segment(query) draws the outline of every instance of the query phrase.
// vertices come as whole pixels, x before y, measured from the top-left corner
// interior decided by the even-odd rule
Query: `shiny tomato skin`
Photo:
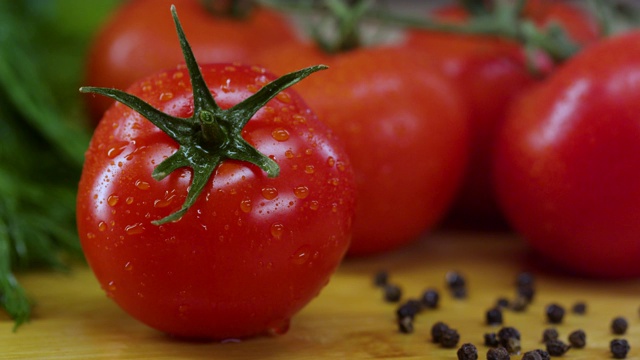
[[[567,63],[543,84],[528,93],[514,105],[497,142],[494,173],[497,192],[505,213],[512,224],[541,256],[569,272],[596,277],[640,277],[640,147],[640,36],[640,32],[634,32],[592,45]]]
[[[495,136],[503,121],[509,105],[521,93],[537,83],[541,77],[535,75],[528,69],[524,52],[522,46],[512,41],[490,36],[477,36],[417,30],[407,32],[407,45],[425,51],[425,56],[439,63],[442,70],[450,79],[460,86],[465,104],[469,109],[471,140],[469,164],[462,187],[448,220],[454,225],[466,227],[495,229],[504,227],[504,219],[496,200],[490,173]],[[595,21],[583,13],[567,4],[556,3],[552,4],[546,0],[535,2],[528,6],[526,15],[531,16],[539,26],[546,26],[553,21],[566,25],[571,35],[575,35],[581,42],[586,43],[597,40],[597,32],[593,29]],[[459,23],[466,22],[470,15],[460,6],[446,6],[436,10],[433,15],[444,21]],[[540,55],[535,61],[543,72],[552,71],[551,59]]]
[[[245,18],[237,19],[208,12],[200,0],[133,0],[126,2],[114,13],[95,37],[88,55],[86,73],[86,85],[126,89],[135,81],[156,72],[182,63],[183,59],[171,17],[166,15],[171,5],[175,4],[195,55],[201,63],[224,62],[239,62],[251,64],[253,55],[282,42],[297,41],[296,31],[282,16],[268,9],[257,7]],[[103,97],[87,97],[90,114],[97,122],[114,100]]]
[[[409,48],[400,46],[379,46],[359,49],[331,55],[322,51],[314,44],[305,46],[295,45],[283,46],[261,58],[261,64],[278,73],[285,73],[291,69],[315,63],[327,64],[329,68],[322,79],[307,79],[296,88],[318,115],[346,144],[346,148],[355,170],[358,196],[353,238],[348,256],[362,256],[382,253],[399,248],[418,239],[420,234],[433,229],[448,209],[454,195],[457,191],[466,165],[468,142],[465,110],[457,94],[458,90],[418,53]]]
[[[177,144],[147,120],[120,103],[111,107],[96,129],[88,151],[80,183],[77,204],[77,222],[82,245],[89,263],[106,294],[128,313],[149,326],[179,337],[214,339],[246,337],[271,331],[285,332],[291,317],[320,292],[341,261],[349,245],[355,196],[353,173],[347,157],[334,136],[316,117],[294,90],[285,90],[256,114],[243,130],[243,137],[260,151],[274,159],[280,166],[280,175],[271,179],[256,166],[235,161],[225,161],[218,168],[197,201],[179,221],[156,226],[150,223],[176,211],[184,202],[191,177],[191,169],[174,172],[159,182],[150,177],[154,167],[177,149]],[[163,111],[178,117],[189,117],[194,109],[187,69],[179,67],[137,82],[128,90]],[[228,108],[249,96],[274,76],[261,68],[227,64],[201,65],[205,80],[221,108]]]

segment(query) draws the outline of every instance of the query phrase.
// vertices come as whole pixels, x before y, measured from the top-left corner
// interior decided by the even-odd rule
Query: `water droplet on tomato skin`
[[[133,264],[131,262],[127,262],[124,266],[124,269],[127,271],[132,271],[133,269]]]
[[[116,157],[122,153],[126,148],[128,144],[128,142],[124,142],[111,147],[107,152],[107,157],[111,159],[115,158]]]
[[[125,233],[128,235],[137,235],[142,233],[145,229],[142,223],[134,223],[136,224],[129,225],[125,227]]]
[[[272,200],[276,198],[278,195],[278,191],[276,188],[272,187],[265,187],[261,189],[261,193],[264,198],[268,200]]]
[[[273,223],[270,228],[270,232],[273,237],[279,240],[284,232],[284,225],[280,223]]]
[[[171,100],[173,97],[174,96],[172,92],[164,92],[160,94],[159,99],[159,100],[164,102],[165,101]]]
[[[267,330],[268,334],[273,335],[283,335],[287,333],[290,327],[290,319],[284,319],[282,320],[277,320],[273,321],[268,325]]]
[[[298,265],[302,265],[306,263],[310,260],[311,257],[310,248],[308,245],[304,245],[299,248],[291,255],[290,260],[293,264]]]
[[[273,130],[271,134],[273,138],[277,141],[282,142],[286,141],[290,138],[290,134],[289,133],[286,129],[282,128],[277,128]]]
[[[113,206],[117,205],[118,201],[119,201],[119,197],[116,195],[111,195],[107,198],[107,202],[110,206],[114,207]]]
[[[302,199],[304,199],[309,196],[309,188],[305,186],[298,186],[294,188],[294,194],[297,198]]]
[[[108,227],[106,223],[104,221],[100,221],[102,222],[99,222],[98,226],[98,230],[102,232],[106,231]]]
[[[306,165],[305,168],[305,173],[308,174],[313,174],[315,171],[315,167],[312,165]]]
[[[249,199],[245,199],[240,202],[240,208],[244,213],[248,213],[251,212],[252,208],[252,201]]]
[[[140,180],[136,180],[135,185],[138,189],[143,190],[147,190],[150,188],[150,184],[148,182]]]

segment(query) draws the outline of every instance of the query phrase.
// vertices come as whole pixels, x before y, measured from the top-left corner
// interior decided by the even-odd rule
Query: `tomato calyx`
[[[194,105],[193,115],[189,118],[178,118],[162,112],[139,98],[117,89],[90,87],[81,87],[80,91],[86,93],[94,93],[110,97],[129,107],[143,116],[177,142],[179,146],[178,150],[158,165],[152,172],[152,177],[159,182],[178,168],[189,167],[193,170],[192,179],[184,204],[178,211],[151,223],[158,225],[173,221],[178,221],[195,202],[215,170],[222,161],[232,159],[252,163],[266,172],[269,177],[279,176],[279,166],[275,161],[263,154],[241,137],[242,130],[256,112],[282,91],[315,72],[328,68],[324,65],[316,65],[287,74],[267,84],[248,98],[225,111],[218,106],[205,82],[178,18],[175,6],[171,6],[171,11],[178,35],[192,86]]]

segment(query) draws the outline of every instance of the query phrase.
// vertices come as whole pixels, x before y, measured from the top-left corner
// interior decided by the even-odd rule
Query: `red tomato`
[[[594,276],[611,277],[640,276],[640,162],[640,32],[634,32],[590,46],[571,60],[543,84],[516,103],[505,124],[496,143],[495,174],[497,194],[508,218],[514,226],[542,256],[570,272]]]
[[[527,68],[522,47],[514,42],[487,36],[470,36],[448,33],[413,30],[408,33],[407,41],[408,45],[425,51],[427,57],[439,63],[442,70],[451,80],[460,85],[466,105],[469,109],[471,136],[470,159],[463,186],[450,217],[455,224],[467,226],[495,228],[503,223],[503,217],[496,202],[490,172],[494,139],[510,103],[524,90],[536,83],[537,79]],[[550,19],[556,20],[562,24],[570,24],[569,31],[575,29],[581,40],[589,38],[593,41],[597,36],[597,32],[587,32],[595,22],[585,15],[569,17],[570,12],[567,4],[555,4],[540,10],[547,2],[541,2],[535,7],[529,6],[528,10],[535,13],[535,19],[542,25],[548,23]],[[439,18],[457,22],[464,21],[470,16],[462,8],[455,6],[441,8],[435,13]]]
[[[255,165],[233,160],[222,161],[194,204],[179,220],[158,226],[150,223],[177,211],[183,203],[192,179],[192,169],[181,168],[159,181],[152,179],[152,170],[178,149],[178,144],[145,118],[121,104],[111,107],[96,129],[87,153],[78,193],[77,220],[82,245],[89,263],[108,296],[132,316],[157,329],[181,337],[223,339],[286,331],[290,318],[320,292],[344,256],[350,240],[355,195],[353,173],[347,157],[333,136],[294,91],[285,90],[256,113],[242,131],[242,138],[280,165],[280,175],[272,178]],[[186,69],[178,67],[136,82],[128,90],[156,108],[175,117],[186,118],[194,114],[194,100]],[[261,68],[227,64],[201,65],[204,79],[220,108],[228,109],[254,93],[275,77]]]
[[[270,10],[258,7],[254,8],[247,17],[238,19],[208,12],[200,0],[132,0],[126,2],[110,19],[96,37],[89,54],[86,72],[86,81],[88,85],[125,89],[138,79],[183,62],[182,56],[171,19],[165,15],[171,4],[175,4],[180,10],[186,32],[190,34],[190,42],[196,56],[201,63],[220,62],[239,62],[252,64],[251,59],[256,52],[260,52],[277,44],[295,41],[297,37],[293,28],[282,17]],[[88,97],[90,114],[97,122],[114,100],[103,97]]]
[[[446,79],[418,54],[406,47],[380,47],[362,48],[332,55],[326,54],[313,45],[292,45],[281,47],[261,58],[261,63],[274,71],[283,73],[302,66],[317,63],[327,64],[329,68],[320,79],[309,78],[298,85],[297,89],[322,120],[344,140],[356,174],[358,194],[353,240],[349,251],[349,255],[364,255],[391,250],[415,240],[421,233],[430,229],[441,219],[456,192],[466,164],[467,148],[467,127],[464,110],[454,88]]]

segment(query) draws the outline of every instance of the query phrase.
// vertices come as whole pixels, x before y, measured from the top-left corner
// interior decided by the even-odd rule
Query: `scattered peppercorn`
[[[516,312],[520,312],[525,311],[528,305],[529,305],[529,301],[525,298],[520,296],[517,296],[511,303],[511,309]]]
[[[460,336],[456,329],[447,328],[442,334],[440,341],[441,346],[442,346],[446,348],[452,348],[456,347],[460,339]]]
[[[610,350],[614,358],[619,359],[625,359],[630,349],[630,347],[626,339],[613,339],[610,343]]]
[[[500,343],[496,333],[485,333],[484,336],[484,344],[487,346],[494,347],[498,347],[498,346]]]
[[[478,358],[478,352],[476,346],[470,343],[465,343],[458,349],[457,354],[458,360],[477,360]]]
[[[528,303],[532,302],[535,294],[535,289],[531,286],[518,286],[517,289],[517,297],[519,297],[523,299]]]
[[[545,351],[540,349],[536,349],[536,350],[529,351],[523,354],[522,360],[550,360],[550,355],[549,353]]]
[[[558,339],[554,340],[551,340],[546,343],[546,349],[550,356],[561,356],[565,354],[570,348],[571,346]]]
[[[516,280],[516,285],[517,287],[526,286],[532,287],[534,285],[535,279],[533,275],[529,272],[521,272],[517,275]]]
[[[623,317],[617,317],[612,320],[611,327],[613,333],[619,335],[625,334],[627,330],[628,326],[628,324],[627,320]]]
[[[496,348],[492,348],[487,351],[486,359],[489,360],[510,360],[510,356],[508,351],[504,348],[502,347],[498,347]]]
[[[572,312],[575,314],[579,315],[583,315],[586,313],[586,309],[587,309],[586,303],[582,302],[577,302],[573,305],[572,310]]]
[[[486,321],[488,325],[501,325],[503,322],[503,315],[502,311],[498,308],[491,308],[493,309],[489,309],[486,313]]]
[[[400,332],[406,334],[413,333],[414,329],[413,322],[413,317],[405,316],[406,317],[402,317],[398,318],[398,328]]]
[[[569,336],[569,341],[572,347],[577,348],[584,348],[586,345],[586,335],[584,331],[582,330],[574,330]]]
[[[385,301],[390,302],[398,302],[401,298],[402,294],[402,290],[401,289],[398,285],[392,284],[387,284],[383,286],[384,292],[384,297]]]
[[[558,324],[562,322],[565,312],[564,308],[558,304],[552,303],[546,307],[546,315],[549,322],[554,324]]]
[[[409,317],[414,318],[416,314],[418,314],[421,310],[421,305],[419,301],[412,299],[410,299],[398,307],[396,311],[397,318]]]
[[[559,338],[559,334],[557,330],[554,328],[548,328],[543,331],[543,343],[546,343],[553,340],[557,340]]]
[[[510,304],[508,299],[503,297],[499,298],[498,298],[496,302],[496,307],[503,308],[509,308]]]
[[[449,288],[451,292],[453,297],[457,299],[462,299],[467,297],[467,293],[466,282],[463,276],[459,272],[455,271],[449,271],[445,277],[446,283]]]
[[[435,308],[438,306],[439,300],[439,294],[437,290],[433,289],[428,289],[424,291],[424,292],[421,299],[422,305],[426,307],[427,308]]]
[[[520,334],[518,330],[512,327],[503,327],[498,333],[498,338],[501,346],[502,346],[511,354],[515,353],[519,353],[521,348],[520,340],[521,340]]]
[[[374,285],[380,287],[382,287],[388,284],[388,272],[385,270],[380,270],[375,274],[374,279]]]
[[[448,329],[449,329],[448,325],[440,321],[438,322],[437,322],[432,326],[431,331],[432,341],[435,343],[439,343],[441,339],[444,332]]]

